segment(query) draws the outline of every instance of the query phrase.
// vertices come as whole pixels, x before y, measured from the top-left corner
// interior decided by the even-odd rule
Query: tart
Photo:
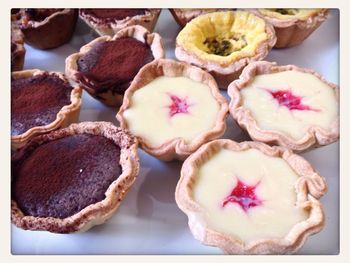
[[[79,12],[80,18],[90,27],[97,32],[100,36],[107,35],[112,36],[120,30],[126,27],[135,25],[139,25],[145,27],[148,31],[152,32],[155,26],[161,11],[160,9],[119,9],[112,8],[108,9],[80,9]]]
[[[43,49],[49,49],[58,47],[68,42],[71,38],[73,34],[78,15],[77,9],[52,9],[42,8],[40,9],[25,9],[21,10],[21,15],[20,28],[24,34],[26,43],[36,48]]]
[[[296,151],[303,151],[309,148],[329,144],[339,139],[339,104],[338,87],[327,81],[319,74],[309,69],[300,68],[293,65],[279,66],[275,63],[261,61],[249,64],[243,71],[239,79],[229,84],[228,94],[231,98],[230,107],[230,113],[240,126],[246,129],[252,139],[258,141],[283,146]]]
[[[165,53],[161,36],[156,33],[151,33],[141,26],[132,26],[121,30],[112,37],[108,36],[99,37],[82,47],[79,52],[71,55],[66,59],[66,75],[71,79],[80,84],[93,97],[110,106],[120,106],[124,95],[125,90],[129,87],[131,82],[141,67],[155,59],[163,58]]]
[[[16,226],[26,230],[44,230],[57,233],[68,233],[87,230],[94,225],[104,223],[114,212],[118,207],[135,180],[139,170],[139,161],[137,153],[137,140],[126,131],[107,122],[83,122],[43,135],[37,136],[12,156],[12,181],[11,220]]]
[[[328,15],[328,9],[305,9],[291,8],[287,9],[279,8],[273,9],[258,9],[253,12],[262,17],[267,21],[272,24],[275,30],[277,38],[277,41],[274,47],[277,48],[285,48],[295,46],[300,44],[326,20]]]
[[[233,80],[238,78],[243,68],[250,62],[263,59],[268,53],[275,43],[276,39],[273,27],[263,19],[249,12],[243,11],[228,11],[226,12],[215,12],[199,16],[188,23],[178,35],[176,39],[176,44],[175,55],[178,59],[201,67],[212,73],[218,82],[220,87],[226,89],[228,84]]]
[[[63,74],[56,72],[49,72],[36,69],[32,70],[28,70],[13,72],[11,80],[11,140],[13,148],[17,148],[22,146],[32,138],[37,135],[66,126],[73,122],[77,122],[79,115],[81,103],[81,97],[82,89],[78,86],[72,87]]]
[[[180,27],[184,27],[190,21],[198,16],[209,13],[213,12],[217,12],[224,9],[213,9],[215,8],[199,9],[191,8],[183,9],[177,8],[179,9],[169,9],[169,10],[177,23],[178,23]]]
[[[11,17],[11,71],[18,71],[23,69],[25,54],[26,51],[24,47],[24,36],[22,32],[19,28],[18,23],[16,18],[16,14],[12,14]]]
[[[210,74],[194,66],[184,63],[166,59],[158,59],[144,66],[136,76],[130,87],[126,92],[122,105],[116,117],[120,123],[120,126],[129,130],[138,138],[142,149],[148,153],[162,160],[169,161],[173,159],[183,160],[203,144],[222,135],[226,128],[225,120],[228,110],[228,106],[224,97],[220,94],[216,82]]]
[[[190,229],[195,238],[204,244],[218,247],[228,254],[288,254],[295,253],[303,244],[308,236],[318,232],[323,228],[325,219],[322,204],[317,200],[328,190],[325,181],[312,167],[306,160],[289,150],[279,147],[271,147],[259,142],[245,142],[239,143],[229,140],[215,140],[204,145],[184,162],[181,171],[181,177],[176,188],[175,198],[180,209],[188,216]]]

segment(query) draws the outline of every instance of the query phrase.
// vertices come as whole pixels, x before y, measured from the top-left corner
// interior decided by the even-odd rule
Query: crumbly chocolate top
[[[105,92],[110,89],[113,93],[124,94],[125,90],[129,87],[131,82],[142,66],[150,62],[154,59],[152,52],[149,45],[130,37],[124,37],[111,41],[100,42],[96,45],[87,53],[78,59],[77,63],[79,73],[77,77],[82,83],[99,92]]]
[[[109,23],[113,22],[117,20],[122,20],[128,17],[131,17],[139,15],[143,15],[150,9],[116,9],[110,8],[112,9],[81,9],[81,13],[91,16],[105,23]]]
[[[87,134],[76,134],[47,142],[25,153],[21,159],[12,163],[12,199],[16,201],[22,212],[26,215],[41,217],[46,217],[65,218],[74,215],[89,205],[99,202],[105,198],[105,193],[111,183],[117,179],[123,171],[120,165],[120,148],[112,141],[104,136]]]
[[[62,9],[58,9],[40,8],[36,9],[32,8],[26,8],[24,11],[24,15],[26,16],[26,20],[31,21],[29,20],[34,21],[40,22],[42,21],[46,18],[57,12],[64,10]]]
[[[46,73],[26,78],[12,79],[11,84],[11,134],[12,136],[21,134],[25,132],[29,129],[36,126],[44,126],[54,121],[58,112],[60,111],[63,106],[70,104],[70,95],[73,88],[69,84],[58,77],[57,75]]]

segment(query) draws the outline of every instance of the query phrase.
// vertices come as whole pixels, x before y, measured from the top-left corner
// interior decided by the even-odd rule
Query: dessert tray
[[[26,231],[11,225],[11,251],[13,255],[34,254],[101,254],[118,255],[135,254],[139,255],[150,254],[203,254],[208,255],[215,254],[220,255],[224,252],[216,247],[206,246],[202,244],[193,237],[188,226],[188,218],[178,207],[175,201],[175,191],[180,175],[182,162],[177,161],[163,162],[139,149],[140,169],[137,179],[115,214],[103,225],[96,226],[86,232],[69,234],[58,234],[42,231]],[[309,162],[326,181],[329,190],[320,200],[323,205],[325,216],[325,226],[323,230],[315,235],[308,238],[297,254],[330,254],[334,255],[339,253],[339,142],[299,154]],[[293,64],[299,67],[312,69],[321,74],[329,81],[338,85],[339,81],[339,10],[331,10],[329,18],[306,40],[300,45],[286,49],[273,49],[264,60],[274,62],[283,65]],[[26,53],[24,69],[36,69],[65,72],[65,59],[98,36],[95,32],[86,25],[83,20],[79,19],[72,39],[66,44],[53,50],[39,50],[25,44]],[[118,125],[116,115],[118,110],[114,107],[109,107],[90,96],[87,92],[83,91],[79,122],[88,121],[108,121]],[[181,29],[176,22],[168,9],[162,9],[154,31],[162,36],[166,53],[165,58],[175,59],[175,39]],[[228,128],[222,138],[241,142],[249,139],[248,135],[234,122],[232,116],[228,116],[226,123]],[[220,90],[221,94],[229,101],[227,90]]]

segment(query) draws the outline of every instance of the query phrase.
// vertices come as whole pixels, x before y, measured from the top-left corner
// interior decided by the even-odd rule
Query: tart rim
[[[121,149],[119,162],[122,167],[122,172],[117,179],[112,182],[106,191],[104,199],[98,202],[89,205],[81,210],[77,213],[63,219],[51,217],[41,217],[24,215],[18,206],[15,200],[11,199],[11,220],[16,226],[26,230],[44,230],[56,233],[69,233],[79,231],[85,231],[94,225],[104,223],[113,213],[118,207],[133,183],[136,179],[139,171],[139,160],[137,151],[138,147],[136,138],[127,131],[115,126],[109,122],[83,122],[72,124],[66,128],[50,132],[36,137],[25,146],[13,155],[12,161],[16,161],[21,159],[26,151],[38,147],[42,144],[53,140],[77,134],[90,134],[103,136],[109,139]]]
[[[222,249],[226,254],[288,254],[296,252],[303,244],[309,235],[319,232],[323,227],[325,223],[325,217],[322,204],[317,200],[327,192],[327,186],[324,178],[320,176],[306,160],[302,157],[285,148],[276,146],[271,147],[263,143],[249,141],[238,143],[228,139],[219,139],[207,143],[202,146],[185,161],[181,169],[181,176],[176,187],[175,195],[175,199],[178,206],[188,217],[190,230],[196,239],[207,245],[216,246]],[[201,165],[207,161],[217,152],[222,149],[236,151],[243,151],[252,148],[256,149],[269,156],[283,158],[299,177],[295,183],[295,187],[297,200],[296,205],[306,209],[311,209],[308,219],[298,223],[293,226],[285,237],[281,238],[267,239],[259,239],[245,244],[238,238],[214,230],[207,226],[195,217],[206,210],[200,206],[192,197],[192,186],[195,180],[196,173]]]
[[[316,147],[332,143],[338,140],[339,136],[339,114],[332,124],[329,130],[324,129],[316,125],[310,125],[303,137],[299,139],[295,139],[285,133],[275,130],[265,130],[260,127],[249,109],[244,108],[242,104],[243,99],[240,93],[240,90],[246,87],[253,78],[258,75],[274,73],[286,71],[296,71],[314,75],[321,81],[334,90],[336,99],[339,106],[339,91],[338,86],[326,80],[323,76],[311,69],[301,68],[294,65],[288,65],[278,66],[276,62],[259,61],[251,63],[246,67],[244,69],[239,79],[232,82],[228,87],[228,94],[231,99],[229,105],[229,110],[231,115],[239,125],[245,129],[253,140],[264,142],[270,144],[277,144],[299,152],[307,149],[313,146]]]
[[[136,136],[140,142],[141,148],[150,154],[162,160],[169,161],[175,158],[179,160],[183,160],[190,154],[200,147],[204,143],[219,137],[223,134],[226,128],[225,118],[228,112],[228,104],[225,98],[220,93],[214,78],[207,72],[195,66],[189,64],[168,59],[159,59],[151,62],[143,67],[135,77],[130,86],[125,93],[123,103],[116,116],[122,128],[128,128],[127,122],[123,116],[124,111],[131,107],[131,101],[134,92],[161,76],[177,77],[182,76],[204,84],[210,88],[212,95],[218,104],[219,108],[215,122],[215,126],[211,129],[203,132],[189,143],[187,144],[183,138],[174,138],[157,147],[149,146],[146,139]],[[152,71],[152,77],[147,79],[143,75],[149,76],[148,71]]]
[[[69,119],[70,116],[80,111],[82,90],[79,85],[72,85],[63,73],[58,72],[54,71],[47,71],[36,69],[31,69],[29,70],[15,71],[10,75],[15,79],[26,78],[41,75],[47,73],[47,74],[56,76],[72,87],[72,90],[70,96],[70,104],[64,106],[58,111],[56,115],[56,119],[52,122],[46,125],[42,126],[35,126],[29,129],[25,132],[19,135],[11,136],[11,144],[16,148],[22,144],[25,143],[33,137],[37,135],[45,133],[56,129],[63,125],[65,121]]]

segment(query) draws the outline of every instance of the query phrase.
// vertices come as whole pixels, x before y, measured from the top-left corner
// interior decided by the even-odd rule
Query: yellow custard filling
[[[223,65],[230,63],[244,57],[251,57],[256,55],[256,50],[260,43],[267,39],[266,26],[264,20],[251,13],[244,11],[217,12],[211,13],[197,17],[187,24],[183,30],[179,34],[177,38],[177,44],[187,51],[195,54],[198,58]]]
[[[286,9],[280,8],[276,8],[274,9],[259,9],[259,12],[265,16],[282,20],[287,20],[292,18],[296,18],[300,20],[306,20],[310,17],[320,12],[323,9],[304,9],[292,8]]]

